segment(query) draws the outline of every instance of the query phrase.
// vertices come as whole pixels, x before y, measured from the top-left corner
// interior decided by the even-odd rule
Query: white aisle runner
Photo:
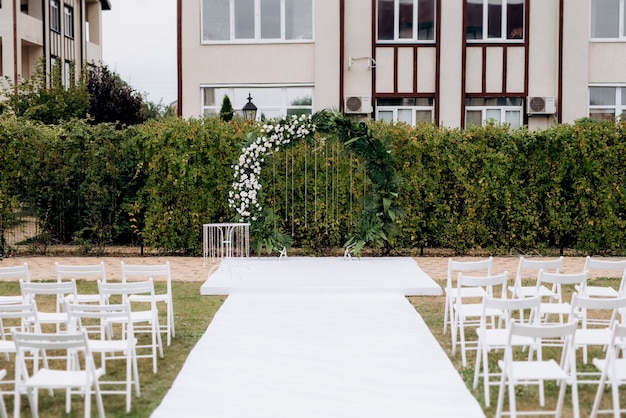
[[[360,292],[356,294],[329,291],[325,293],[283,292],[279,294],[236,293],[229,296],[188,358],[174,384],[152,416],[156,418],[191,417],[245,418],[252,417],[291,418],[314,417],[318,418],[347,417],[484,417],[482,410],[419,315],[403,295],[384,292]]]

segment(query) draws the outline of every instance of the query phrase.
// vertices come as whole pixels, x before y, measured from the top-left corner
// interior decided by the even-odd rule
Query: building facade
[[[460,127],[492,121],[536,129],[589,116],[599,118],[617,117],[626,111],[626,0],[230,0],[178,0],[178,23],[179,113],[185,117],[218,114],[224,95],[228,95],[236,109],[242,108],[249,94],[259,109],[257,117],[264,118],[311,112],[329,108],[360,116],[412,124],[427,121],[451,127]]]
[[[0,0],[0,75],[14,81],[31,77],[42,59],[46,71],[58,64],[62,64],[62,76],[65,84],[81,70],[82,64],[99,63],[102,59],[102,11],[111,9],[109,0]]]

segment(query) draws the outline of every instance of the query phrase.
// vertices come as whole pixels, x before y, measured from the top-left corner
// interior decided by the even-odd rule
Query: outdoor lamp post
[[[250,94],[250,92],[248,98],[248,103],[246,103],[242,109],[243,113],[245,119],[250,120],[256,120],[257,108],[252,102],[252,98]]]

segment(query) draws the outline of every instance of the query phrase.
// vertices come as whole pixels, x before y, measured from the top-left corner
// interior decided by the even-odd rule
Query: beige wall
[[[314,86],[314,106],[316,110],[328,107],[338,107],[339,76],[339,8],[337,0],[316,0],[314,16],[314,42],[253,44],[201,44],[201,0],[183,1],[183,38],[184,48],[182,56],[183,74],[183,101],[182,105],[183,117],[199,116],[201,112],[201,85],[225,85],[302,84]]]
[[[378,93],[394,92],[394,77],[400,93],[413,91],[416,76],[418,93],[437,93],[440,124],[457,128],[463,121],[462,84],[464,76],[467,93],[482,93],[483,70],[486,82],[486,93],[523,92],[528,87],[528,96],[555,96],[562,106],[562,122],[571,122],[588,114],[588,85],[595,83],[626,83],[626,42],[598,43],[589,41],[589,0],[568,0],[564,2],[564,26],[563,73],[559,76],[559,0],[527,0],[530,10],[528,63],[523,45],[507,47],[506,80],[502,80],[504,49],[500,47],[487,47],[486,68],[482,66],[482,47],[467,48],[465,69],[463,65],[463,0],[441,0],[440,82],[436,86],[436,48],[418,48],[418,73],[414,74],[412,48],[399,48],[396,69],[393,48],[381,44],[372,52],[372,0],[345,0],[344,62],[340,62],[339,0],[314,0],[315,42],[296,44],[226,45],[202,45],[200,41],[200,0],[183,0],[183,117],[196,116],[200,113],[200,86],[210,84],[226,85],[304,83],[315,86],[314,110],[340,106],[340,80],[343,76],[343,96],[372,96],[372,76]],[[544,128],[555,124],[559,115],[528,117],[530,129]],[[350,58],[367,58],[375,56],[377,65],[373,70],[368,59],[353,60],[350,67]],[[563,97],[559,98],[559,77],[561,77]]]

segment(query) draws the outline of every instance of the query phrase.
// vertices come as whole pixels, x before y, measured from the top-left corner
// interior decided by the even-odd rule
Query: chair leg
[[[504,371],[502,371],[501,376],[501,378],[499,386],[498,397],[496,414],[496,418],[502,418],[505,389],[505,381],[506,377]]]
[[[515,383],[513,382],[509,379],[508,385],[509,393],[509,401],[510,417],[514,418],[517,416],[516,412],[516,408],[515,387]]]
[[[449,318],[449,296],[447,293],[445,298],[444,315],[444,319],[443,334],[445,335],[447,330],[447,326]]]
[[[590,418],[596,418],[598,414],[599,409],[606,381],[606,371],[603,371],[598,386],[591,413]]]

